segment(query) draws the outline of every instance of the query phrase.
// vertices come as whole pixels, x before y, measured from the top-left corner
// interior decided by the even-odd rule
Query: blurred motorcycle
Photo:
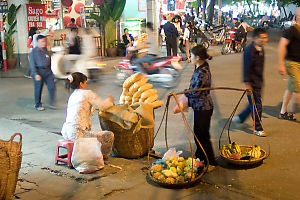
[[[176,86],[177,84],[176,82],[180,75],[180,71],[182,68],[179,62],[181,58],[182,57],[176,56],[172,56],[174,57],[156,57],[152,60],[150,65],[146,68],[145,67],[146,72],[146,76],[149,82],[158,83],[163,87],[167,88],[171,88]],[[118,84],[122,85],[125,80],[130,76],[135,73],[142,73],[137,66],[132,63],[131,59],[127,58],[124,59],[124,60],[115,66],[115,69],[119,72],[117,72],[116,76],[118,83]]]

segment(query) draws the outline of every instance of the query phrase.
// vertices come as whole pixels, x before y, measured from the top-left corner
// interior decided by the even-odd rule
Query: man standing
[[[298,96],[298,100],[300,100],[300,94],[299,96],[300,86],[300,8],[298,8],[296,12],[296,23],[291,27],[284,32],[280,40],[279,45],[279,74],[283,75],[287,72],[289,76],[287,87],[283,99],[282,107],[279,115],[279,119],[296,120],[294,113],[294,101]],[[293,99],[291,103],[290,110],[287,109],[291,99]],[[285,56],[287,61],[285,62]]]
[[[42,111],[45,110],[41,102],[41,99],[42,91],[44,83],[46,83],[48,88],[50,98],[49,101],[50,108],[54,108],[55,93],[55,89],[54,76],[51,70],[51,59],[49,53],[46,48],[46,37],[40,34],[37,38],[37,47],[34,48],[30,54],[30,70],[31,68],[34,84],[34,89],[35,107],[38,111]]]
[[[267,135],[266,134],[262,127],[260,122],[262,114],[262,103],[261,92],[263,84],[263,79],[264,57],[264,51],[263,46],[267,43],[268,39],[268,35],[265,29],[261,28],[256,28],[253,33],[253,42],[245,48],[244,52],[243,61],[243,81],[245,84],[245,89],[252,90],[257,111],[254,108],[255,118],[255,135],[263,137]],[[253,119],[253,105],[250,93],[247,94],[249,104],[245,110],[237,116],[233,117],[233,121],[240,124],[244,122],[251,113]]]
[[[177,30],[173,23],[170,22],[172,22],[172,18],[169,14],[167,17],[168,22],[163,26],[164,32],[166,36],[167,55],[167,56],[171,56],[171,48],[172,50],[173,56],[177,56],[177,38],[179,35]]]

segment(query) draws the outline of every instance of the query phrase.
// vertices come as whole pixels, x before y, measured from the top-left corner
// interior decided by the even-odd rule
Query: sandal
[[[284,112],[286,113],[282,114],[280,113],[278,117],[280,119],[288,120],[295,121],[296,121],[296,118],[294,114],[292,113]]]

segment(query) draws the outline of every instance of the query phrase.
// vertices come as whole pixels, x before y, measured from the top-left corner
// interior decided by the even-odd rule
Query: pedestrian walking
[[[288,81],[287,88],[284,94],[283,99],[281,110],[279,116],[280,119],[292,120],[295,121],[296,119],[294,111],[294,105],[297,101],[296,99],[298,98],[298,102],[300,102],[300,43],[300,8],[298,8],[296,12],[296,23],[291,27],[284,32],[280,40],[279,45],[279,72],[282,76],[288,73]],[[286,62],[284,61],[286,57]]]
[[[177,56],[177,38],[179,35],[177,30],[173,23],[170,22],[172,22],[172,18],[169,14],[167,17],[168,22],[164,24],[164,26],[163,27],[166,38],[167,56],[171,56],[171,51],[172,49],[173,56]]]
[[[210,134],[209,132],[211,119],[213,112],[213,102],[210,93],[210,89],[205,91],[197,92],[190,92],[181,97],[182,100],[179,106],[176,106],[172,112],[177,113],[182,109],[186,109],[187,106],[192,108],[194,112],[194,132],[204,149],[208,157],[209,164],[213,166],[218,165],[216,163],[212,146],[210,139]],[[192,90],[202,88],[211,88],[211,75],[209,65],[206,60],[211,58],[207,53],[206,48],[201,45],[199,45],[192,48],[191,53],[191,62],[195,65],[195,69],[190,83],[189,90]],[[206,160],[205,155],[202,150],[195,138],[195,142],[197,147],[195,154],[195,156],[201,160]]]
[[[187,62],[191,62],[190,57],[190,52],[192,48],[193,46],[194,48],[195,43],[195,39],[192,35],[194,34],[194,29],[191,23],[192,22],[187,22],[186,25],[184,32],[183,41],[184,46],[185,44],[186,50]]]
[[[264,137],[266,134],[261,124],[262,108],[262,97],[261,97],[263,82],[264,56],[264,51],[263,46],[267,43],[268,39],[268,35],[265,29],[261,28],[256,28],[253,33],[253,42],[246,47],[244,51],[243,60],[243,81],[245,84],[245,89],[252,90],[256,107],[258,111],[254,110],[255,116],[255,135]],[[241,112],[238,116],[233,117],[233,122],[242,124],[248,117],[251,113],[253,119],[253,105],[250,93],[247,94],[249,103],[245,110]]]
[[[42,111],[45,110],[41,101],[42,92],[44,83],[46,83],[48,89],[49,95],[49,107],[52,108],[56,108],[54,107],[55,95],[55,89],[54,76],[51,70],[51,60],[50,55],[46,48],[46,37],[40,34],[37,38],[37,47],[34,48],[30,54],[30,62],[29,62],[32,73],[34,84],[34,91],[35,107],[38,111]]]

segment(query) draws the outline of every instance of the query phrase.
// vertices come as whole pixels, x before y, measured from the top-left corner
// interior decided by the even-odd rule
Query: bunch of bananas
[[[260,158],[261,154],[261,150],[260,146],[254,145],[248,153],[247,151],[247,156],[249,156],[253,158]]]
[[[252,146],[250,150],[242,152],[240,147],[237,143],[233,142],[234,143],[230,144],[227,146],[224,145],[220,152],[223,157],[236,160],[248,160],[252,158],[260,158],[261,156],[261,148],[257,145]]]
[[[241,156],[242,152],[241,154],[241,149],[239,145],[237,143],[233,142],[231,145],[230,143],[228,147],[224,145],[222,149],[221,150],[222,157],[223,156],[227,158],[231,158],[233,154],[240,154]]]

